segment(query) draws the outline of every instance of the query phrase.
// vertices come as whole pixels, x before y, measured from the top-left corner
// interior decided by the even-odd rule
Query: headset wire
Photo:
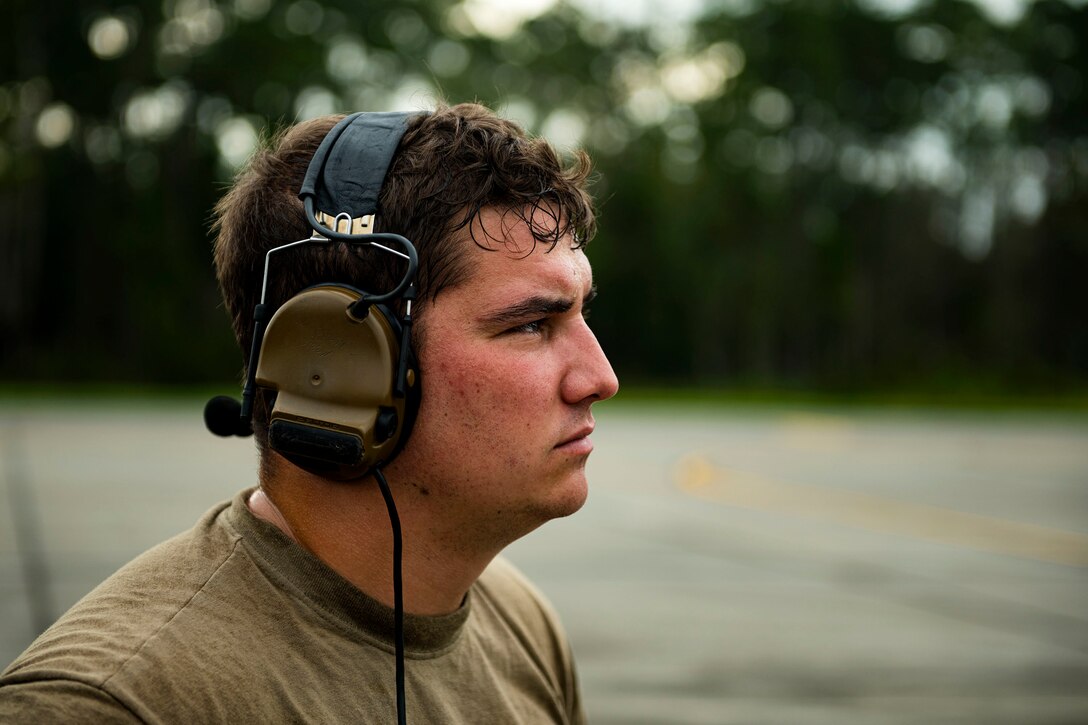
[[[404,621],[402,566],[402,539],[400,522],[391,491],[380,467],[376,467],[373,472],[387,506],[393,537],[393,576],[394,598],[394,623],[398,725],[406,725],[405,667],[404,660]]]

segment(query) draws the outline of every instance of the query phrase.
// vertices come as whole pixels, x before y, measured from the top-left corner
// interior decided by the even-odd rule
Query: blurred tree
[[[806,386],[846,389],[979,381],[1006,390],[1050,390],[1083,384],[1088,367],[1088,322],[1078,277],[1087,267],[1088,136],[1084,81],[1088,12],[1057,0],[1032,3],[719,0],[673,22],[637,15],[642,5],[547,0],[377,3],[342,0],[170,0],[80,3],[74,9],[10,0],[0,11],[8,39],[0,53],[0,319],[5,340],[0,375],[17,380],[219,381],[239,359],[219,305],[210,263],[208,212],[236,169],[270,128],[328,112],[428,107],[435,99],[483,101],[566,147],[585,144],[598,162],[603,231],[590,250],[602,290],[593,323],[623,377],[646,381]]]

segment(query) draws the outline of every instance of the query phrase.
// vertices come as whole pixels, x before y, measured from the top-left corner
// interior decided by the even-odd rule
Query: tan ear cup
[[[399,357],[399,325],[381,308],[374,305],[362,320],[350,316],[347,309],[363,295],[357,290],[341,285],[322,285],[304,290],[280,307],[267,325],[260,353],[256,379],[257,385],[277,392],[269,422],[269,445],[297,466],[326,477],[343,480],[361,477],[395,453],[406,426],[406,396],[395,396],[394,385]]]

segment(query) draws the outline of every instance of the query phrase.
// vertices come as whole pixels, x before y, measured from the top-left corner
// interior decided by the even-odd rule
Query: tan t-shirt
[[[243,493],[205,514],[195,528],[146,552],[96,588],[38,638],[0,677],[0,723],[80,722],[383,723],[396,721],[392,610],[367,596],[269,524],[252,516]],[[584,723],[570,649],[553,611],[527,580],[501,557],[484,572],[456,613],[439,617],[405,616],[407,717],[413,723]]]

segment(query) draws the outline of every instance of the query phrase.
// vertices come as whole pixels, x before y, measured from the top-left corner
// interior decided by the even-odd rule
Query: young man
[[[418,723],[571,723],[584,721],[569,646],[552,610],[530,584],[498,554],[506,545],[552,518],[571,514],[585,502],[593,403],[615,394],[617,379],[583,316],[594,289],[583,246],[595,230],[594,212],[584,186],[589,164],[584,157],[565,167],[545,141],[529,139],[518,127],[470,103],[411,118],[382,186],[376,227],[412,239],[420,253],[413,341],[422,387],[419,413],[405,447],[385,467],[402,525],[407,712]],[[139,557],[86,597],[37,640],[0,678],[0,722],[386,722],[395,719],[393,542],[384,502],[372,476],[351,482],[331,481],[294,465],[268,445],[269,398],[260,391],[251,421],[260,455],[259,486],[212,510],[193,529]],[[339,118],[300,123],[255,157],[217,208],[216,267],[241,349],[249,350],[266,250],[308,237],[311,232],[297,195],[311,157]],[[276,306],[314,284],[338,282],[369,290],[389,289],[400,273],[380,251],[334,243],[301,248],[269,275],[268,302]]]

